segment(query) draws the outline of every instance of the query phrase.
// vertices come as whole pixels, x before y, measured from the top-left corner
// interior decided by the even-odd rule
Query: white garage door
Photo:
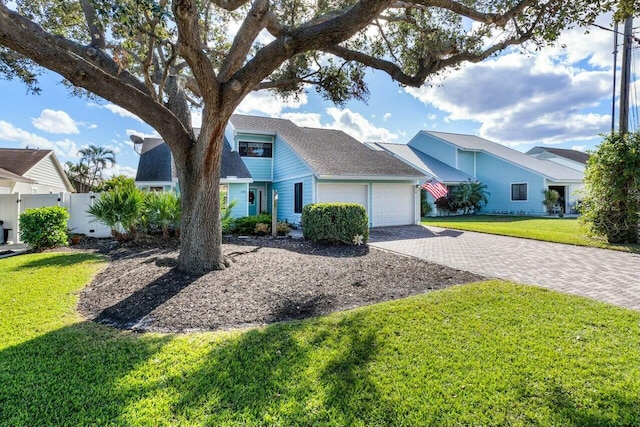
[[[357,203],[363,205],[368,212],[368,186],[365,184],[318,184],[317,190],[317,202],[320,203],[338,202],[349,203]]]
[[[415,185],[407,184],[374,184],[373,187],[372,226],[377,227],[382,226],[407,225],[415,223]]]

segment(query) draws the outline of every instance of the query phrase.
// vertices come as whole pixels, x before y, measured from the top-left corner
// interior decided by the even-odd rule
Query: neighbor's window
[[[249,142],[239,141],[239,152],[240,156],[245,157],[255,157],[272,158],[272,143],[254,142]]]
[[[304,183],[300,182],[294,184],[294,213],[302,213],[303,201],[303,184]]]
[[[520,183],[516,184],[511,184],[511,200],[514,201],[526,201],[527,199],[527,184],[525,183]]]

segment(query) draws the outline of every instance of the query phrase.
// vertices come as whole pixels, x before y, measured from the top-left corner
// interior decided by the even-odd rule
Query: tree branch
[[[86,47],[61,37],[50,34],[34,23],[21,15],[8,9],[3,2],[0,2],[0,44],[5,46],[30,58],[36,63],[61,75],[74,85],[85,89],[135,114],[157,130],[166,138],[172,137],[176,143],[189,136],[187,130],[173,113],[158,102],[150,102],[151,96],[146,87],[138,80],[125,70],[120,70],[118,65],[102,51],[91,47]]]
[[[256,0],[252,6],[235,37],[232,45],[222,65],[218,74],[219,79],[223,82],[242,66],[250,50],[255,39],[262,29],[262,20],[269,7],[269,0]]]
[[[336,45],[348,39],[367,26],[386,8],[391,4],[392,0],[359,0],[356,4],[344,10],[317,18],[294,29],[287,30],[278,38],[257,52],[255,56],[233,75],[225,84],[224,89],[245,95],[265,79],[286,60],[299,53],[316,50],[321,50],[326,47]]]
[[[232,11],[237,9],[243,5],[249,2],[251,0],[211,0],[211,3],[219,7],[228,11]]]
[[[193,0],[173,0],[173,11],[178,29],[178,54],[185,58],[188,63],[202,93],[206,105],[208,99],[218,101],[219,89],[219,85],[213,65],[205,53],[203,47],[199,34],[199,25],[197,3]],[[212,114],[216,114],[218,106],[211,105]]]
[[[91,36],[91,45],[97,49],[104,49],[106,41],[103,29],[99,22],[96,10],[90,0],[82,0],[80,1],[83,12],[85,16],[85,20],[87,24],[88,30]]]

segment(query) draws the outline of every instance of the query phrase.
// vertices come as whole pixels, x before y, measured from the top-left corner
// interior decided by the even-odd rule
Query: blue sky
[[[383,72],[371,72],[368,76],[371,95],[368,103],[350,102],[342,110],[319,98],[312,89],[298,100],[283,101],[266,92],[251,94],[238,109],[239,113],[288,118],[300,125],[341,129],[361,141],[376,141],[406,143],[421,129],[477,135],[524,152],[535,145],[548,145],[561,148],[593,149],[600,139],[599,134],[610,131],[613,75],[613,37],[611,32],[592,27],[588,35],[583,28],[567,31],[555,45],[536,52],[510,51],[479,64],[467,64],[419,89],[402,88],[392,82]],[[107,146],[115,151],[118,164],[106,174],[124,174],[134,176],[138,158],[129,139],[129,135],[151,136],[155,131],[136,117],[116,106],[104,101],[92,101],[71,96],[55,74],[45,72],[40,79],[41,95],[29,95],[21,82],[0,80],[0,90],[3,100],[0,106],[0,147],[53,149],[62,163],[68,161],[77,162],[77,151],[90,144]],[[610,16],[599,19],[601,25],[610,26]],[[636,93],[640,84],[634,82],[632,93]],[[637,71],[639,63],[636,58],[632,68]],[[632,109],[638,101],[632,96]]]

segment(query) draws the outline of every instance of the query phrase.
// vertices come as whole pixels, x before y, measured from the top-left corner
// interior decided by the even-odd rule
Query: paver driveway
[[[586,297],[633,309],[640,310],[640,255],[602,249],[582,247],[480,233],[422,226],[379,227],[371,230],[369,245],[376,247],[446,265],[486,276],[539,286]]]

